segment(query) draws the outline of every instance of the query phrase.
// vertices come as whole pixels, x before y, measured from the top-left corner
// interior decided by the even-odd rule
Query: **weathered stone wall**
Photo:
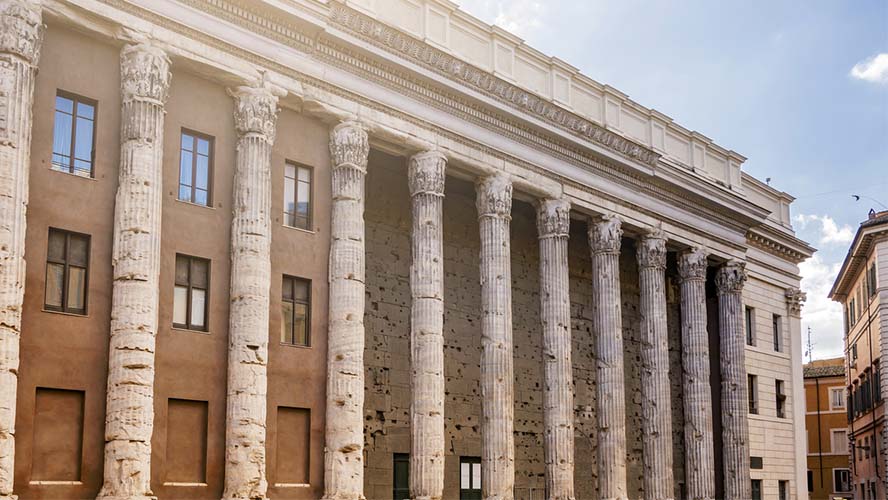
[[[368,168],[365,221],[367,250],[365,384],[365,435],[367,450],[365,493],[368,499],[392,498],[392,453],[410,453],[410,366],[409,351],[410,291],[409,287],[411,214],[405,160],[372,151]],[[444,199],[445,407],[445,498],[459,498],[459,456],[481,456],[481,420],[480,371],[481,345],[479,263],[479,233],[473,185],[448,176]],[[543,499],[545,483],[543,436],[541,337],[539,298],[539,253],[534,206],[517,200],[513,203],[511,245],[515,395],[515,490],[517,499]],[[573,220],[569,248],[573,370],[575,393],[576,498],[595,498],[598,487],[596,431],[596,357],[592,313],[592,280],[590,251],[584,222]],[[628,490],[630,498],[640,498],[643,492],[641,392],[638,271],[633,240],[625,238],[621,254],[620,271],[625,360]],[[681,357],[678,295],[669,297],[670,376],[672,380],[676,474],[676,492],[684,478],[681,394]]]

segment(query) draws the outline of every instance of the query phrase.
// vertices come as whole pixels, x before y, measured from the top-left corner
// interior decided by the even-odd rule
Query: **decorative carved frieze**
[[[590,220],[588,229],[588,233],[591,250],[593,254],[605,253],[616,254],[620,253],[622,235],[621,220],[617,217],[613,215],[604,215],[598,218]]]
[[[666,238],[664,232],[659,228],[653,228],[646,233],[640,240],[637,246],[637,259],[640,267],[649,268],[653,268],[661,270],[665,270],[667,253],[666,246]]]
[[[746,238],[748,244],[767,252],[780,258],[785,259],[797,265],[809,257],[802,253],[776,241],[759,234],[748,232]]]
[[[719,295],[733,293],[738,294],[742,292],[743,285],[747,279],[747,274],[745,270],[746,263],[735,260],[731,260],[718,269],[715,278],[715,283]]]
[[[39,58],[43,28],[41,11],[42,7],[42,2],[38,0],[6,0],[0,3],[0,54],[12,54],[24,60],[31,65],[36,65]]]
[[[682,281],[701,280],[705,280],[707,267],[707,252],[703,248],[697,247],[684,250],[678,255],[678,268],[679,276]]]
[[[537,213],[537,226],[539,238],[544,238],[569,236],[570,226],[570,202],[566,199],[547,199],[540,201]]]
[[[787,288],[785,291],[785,295],[788,311],[791,316],[799,317],[801,314],[803,304],[806,300],[807,296],[806,293],[797,288]]]
[[[344,121],[333,128],[330,135],[330,151],[333,168],[351,167],[366,173],[369,150],[369,142],[367,132],[357,121]]]
[[[170,61],[167,55],[159,48],[144,42],[125,46],[121,53],[120,59],[121,67],[121,85],[122,99],[124,103],[134,100],[150,100],[162,106],[166,102],[171,78]]]
[[[285,95],[285,91],[273,85],[264,78],[257,86],[242,86],[227,90],[228,94],[234,98],[235,102],[234,117],[236,130],[239,135],[256,134],[265,136],[269,142],[273,143],[275,139],[276,121],[278,110],[278,99]]]
[[[476,204],[479,217],[486,217],[490,216],[499,217],[510,218],[512,203],[512,185],[508,176],[504,174],[496,174],[479,180],[476,185]]]
[[[411,196],[423,193],[438,195],[443,196],[445,184],[445,176],[446,158],[442,153],[435,151],[429,151],[414,155],[410,159],[410,163],[408,171],[408,179]]]

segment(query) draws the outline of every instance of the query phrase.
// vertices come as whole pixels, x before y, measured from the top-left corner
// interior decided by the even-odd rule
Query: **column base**
[[[354,494],[342,493],[336,493],[332,494],[325,494],[320,500],[366,500],[366,497],[361,493]]]

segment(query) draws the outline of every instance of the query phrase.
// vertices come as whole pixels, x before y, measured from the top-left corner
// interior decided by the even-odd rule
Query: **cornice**
[[[884,237],[888,237],[888,225],[872,226],[872,230],[868,227],[861,227],[859,228],[844,260],[841,268],[828,296],[835,300],[840,300],[847,296],[847,290],[854,281],[860,271],[860,267],[865,264],[872,249],[874,243]]]
[[[790,234],[778,231],[763,224],[747,231],[746,238],[748,244],[761,250],[793,263],[798,264],[811,257],[816,250],[805,242]]]

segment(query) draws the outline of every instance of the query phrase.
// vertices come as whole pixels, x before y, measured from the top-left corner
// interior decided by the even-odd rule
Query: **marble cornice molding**
[[[746,235],[747,243],[751,246],[757,248],[782,259],[787,260],[795,264],[799,264],[811,256],[809,253],[804,253],[787,245],[759,233],[750,230]]]

